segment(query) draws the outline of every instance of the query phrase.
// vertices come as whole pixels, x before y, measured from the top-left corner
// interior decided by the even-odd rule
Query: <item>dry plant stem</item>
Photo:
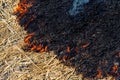
[[[19,50],[22,54],[23,55],[27,57],[25,58],[28,58],[33,64],[33,65],[41,71],[42,71],[40,67],[39,69],[39,66],[38,66],[32,61],[30,57],[27,56],[24,51],[17,46],[14,47]]]

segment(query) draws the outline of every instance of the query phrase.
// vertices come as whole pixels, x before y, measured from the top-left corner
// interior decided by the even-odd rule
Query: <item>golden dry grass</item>
[[[0,0],[0,80],[82,80],[81,75],[75,75],[74,70],[73,68],[65,66],[64,65],[60,63],[61,62],[54,57],[56,57],[53,52],[49,53],[40,53],[28,52],[24,52],[21,48],[24,42],[23,41],[24,37],[26,34],[26,32],[21,28],[16,20],[16,16],[12,14],[14,13],[13,12],[15,7],[19,1],[20,0]],[[105,79],[101,79],[104,80],[111,80],[107,78]]]

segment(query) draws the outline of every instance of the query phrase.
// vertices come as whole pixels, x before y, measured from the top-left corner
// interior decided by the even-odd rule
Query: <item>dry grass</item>
[[[26,34],[24,30],[20,27],[16,20],[16,17],[12,14],[14,10],[15,7],[19,1],[20,0],[0,0],[0,56],[0,80],[82,80],[81,75],[75,75],[74,70],[75,69],[65,66],[58,61],[55,57],[56,57],[53,52],[49,53],[40,53],[28,52],[24,52],[21,48],[24,42],[23,43],[23,39]],[[111,80],[109,79],[103,79],[106,80]]]

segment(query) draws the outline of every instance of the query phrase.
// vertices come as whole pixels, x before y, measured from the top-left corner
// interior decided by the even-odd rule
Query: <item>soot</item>
[[[69,11],[74,1],[70,0],[21,0],[15,12],[16,15],[20,25],[27,31],[28,35],[24,39],[26,46],[23,47],[24,50],[29,51],[43,52],[46,51],[55,51],[55,55],[56,54],[58,59],[62,61],[65,65],[74,67],[76,70],[76,74],[82,73],[84,77],[95,78],[101,78],[110,75],[114,76],[116,79],[119,78],[120,74],[120,21],[120,1],[118,0],[104,0],[103,2],[99,2],[96,0],[91,0],[87,3],[83,5],[84,9],[84,10],[76,15],[70,16]]]

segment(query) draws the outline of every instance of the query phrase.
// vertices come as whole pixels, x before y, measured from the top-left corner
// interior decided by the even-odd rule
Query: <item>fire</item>
[[[69,56],[65,55],[64,57],[63,55],[63,60],[65,61],[69,59]]]
[[[25,0],[21,0],[19,4],[17,6],[15,11],[14,12],[16,15],[18,12],[19,16],[18,14],[17,18],[19,21],[24,15],[24,14],[28,12],[28,8],[32,7],[33,1],[35,0],[28,0],[30,1]],[[33,32],[34,33],[29,33],[24,39],[25,44],[29,47],[31,47],[31,51],[38,50],[39,51],[46,51],[47,49],[46,47],[44,50],[40,47],[42,46],[37,46],[32,44],[30,41],[30,40],[35,33]],[[24,27],[24,29],[26,29],[29,23],[35,19],[35,17],[33,14],[32,17],[31,15],[28,21],[28,22],[23,25]],[[41,50],[41,49],[42,49],[43,50]]]
[[[42,47],[42,44],[39,44],[36,48],[36,50],[41,51]]]
[[[87,43],[83,45],[82,44],[81,48],[85,48],[89,46],[89,43]]]
[[[30,41],[29,41],[32,37],[34,34],[35,33],[33,33],[29,34],[29,35],[25,37],[24,41],[26,44],[26,45],[31,47],[31,51],[38,50],[36,51],[42,52],[46,52],[48,50],[48,46],[44,46],[41,44],[38,45],[38,46],[34,44],[30,43]]]
[[[33,51],[38,47],[35,45],[33,45],[33,48],[32,46],[31,51]]]
[[[45,46],[44,47],[42,43],[38,45],[37,45],[30,43],[30,40],[35,33],[30,33],[29,35],[25,37],[24,42],[25,42],[27,46],[31,47],[31,51],[37,50],[39,52],[46,52],[48,50],[48,46],[47,45]]]
[[[115,65],[112,67],[113,71],[113,72],[117,72],[119,67],[117,66],[119,65]]]
[[[67,48],[67,52],[70,53],[70,50],[71,52],[69,45]]]
[[[90,28],[88,26],[84,29],[81,29],[81,27],[84,23],[80,20],[78,20],[80,24],[82,24],[80,26],[77,26],[76,25],[79,25],[78,22],[77,23],[75,19],[75,23],[73,24],[71,26],[71,23],[68,27],[65,25],[69,24],[69,18],[65,18],[64,22],[63,19],[65,15],[66,17],[66,14],[61,17],[60,20],[56,19],[56,17],[52,17],[53,15],[60,16],[61,16],[60,13],[58,14],[59,11],[56,10],[60,7],[58,6],[52,6],[53,2],[51,3],[50,1],[51,8],[49,9],[50,6],[46,4],[48,4],[50,3],[48,2],[46,3],[38,1],[40,0],[20,0],[20,3],[16,6],[16,10],[14,11],[15,15],[16,13],[17,19],[22,27],[27,31],[28,35],[24,38],[25,46],[26,49],[32,51],[40,52],[40,53],[49,51],[48,50],[48,47],[50,50],[54,50],[59,53],[56,53],[57,57],[65,61],[74,65],[78,71],[82,71],[85,77],[86,75],[90,73],[86,73],[93,69],[93,68],[88,66],[94,64],[93,65],[94,68],[95,68],[95,74],[91,75],[92,76],[95,78],[103,78],[105,72],[105,76],[107,74],[111,74],[114,76],[119,75],[119,65],[116,65],[116,64],[111,67],[111,59],[112,57],[113,61],[118,61],[120,57],[120,53],[119,51],[116,56],[116,53],[116,52],[110,55],[108,54],[114,50],[116,51],[115,49],[108,51],[103,51],[103,49],[105,50],[109,50],[107,49],[115,46],[111,44],[109,48],[109,46],[108,42],[106,45],[106,41],[102,40],[102,38],[106,37],[106,33],[102,33],[99,34],[104,36],[99,39],[101,40],[98,40],[98,37],[95,37],[92,41],[90,36],[91,35],[87,35],[82,32],[88,33],[90,32],[90,34],[96,33],[96,32],[97,28],[96,26],[94,27],[96,30],[92,30],[92,29],[88,32],[86,31]],[[70,35],[72,32],[69,33],[69,29],[67,32],[66,31],[67,28],[68,30],[70,26],[70,31],[72,29],[76,31],[76,29],[80,29],[82,30],[80,32],[81,33],[73,34],[76,35],[75,38],[72,39],[73,35]],[[65,42],[65,44],[61,45],[61,41],[62,42],[61,40],[59,45],[59,37],[55,37],[57,36],[61,36],[60,41],[63,37],[63,40],[66,40],[63,43]],[[91,22],[90,20],[85,17],[85,21],[89,21],[85,25],[88,25],[92,26],[91,23],[88,23],[89,22]],[[96,57],[96,52],[100,53],[102,52],[106,55],[101,55],[101,54]],[[71,37],[65,38],[64,39],[63,33],[64,33]],[[110,39],[109,41],[114,43],[114,42],[112,38],[113,37],[107,36],[111,38]],[[97,70],[96,69],[98,66],[99,61],[101,61],[101,64]],[[110,71],[107,71],[106,67],[107,67],[110,66]],[[49,45],[43,42],[41,41],[45,41],[47,40],[49,44]],[[73,42],[72,47],[70,43],[66,43],[66,41],[69,42]],[[57,25],[58,25],[55,29],[51,29],[51,28],[55,28],[53,27]],[[58,32],[56,33],[59,29],[60,27],[60,32],[58,35]],[[59,26],[60,22],[61,23],[63,27],[61,29],[61,25]],[[92,64],[90,63],[92,62],[89,63],[90,60],[93,61]],[[65,6],[64,11],[66,11],[66,7],[68,6]],[[102,27],[99,29],[104,31]],[[112,31],[108,29],[108,33]],[[81,37],[81,35],[85,36],[87,37],[83,38],[85,37]],[[95,39],[95,43],[89,43],[94,41]],[[80,41],[76,40],[77,39],[78,39],[80,38]],[[56,41],[54,45],[53,41]],[[101,46],[105,46],[105,48],[101,48],[103,47]],[[113,59],[113,56],[115,56],[115,59]],[[76,27],[77,28],[74,28],[74,24]],[[63,53],[59,54],[60,51]],[[66,45],[70,45],[68,46],[66,48]],[[84,70],[83,68],[85,67],[86,69]],[[86,15],[84,16],[89,16],[90,15]],[[88,42],[88,40],[91,40],[91,41]],[[33,2],[35,1],[35,5]],[[55,12],[55,14],[51,14]],[[116,48],[118,47],[116,46],[114,47]],[[56,51],[56,50],[60,50],[59,51]],[[112,27],[109,28],[112,29]],[[114,28],[117,29],[117,28],[118,27]],[[96,49],[93,48],[96,47]],[[67,19],[67,24],[66,22]],[[94,71],[90,71],[93,72],[94,72]],[[75,42],[75,46],[74,44]],[[75,62],[75,66],[74,64]]]
[[[102,70],[101,69],[97,69],[98,74],[95,76],[98,78],[102,78]]]
[[[68,45],[66,50],[69,54],[71,51],[71,49]],[[78,54],[79,49],[77,46],[75,49],[76,54],[77,52]]]
[[[30,33],[29,35],[24,38],[24,43],[25,41],[26,45],[30,46],[31,44],[29,40],[30,40],[35,33]]]
[[[31,51],[38,50],[36,51],[42,52],[46,52],[48,48],[48,46],[43,47],[41,43],[39,46],[33,45],[31,49]]]
[[[34,1],[35,0],[28,0],[30,1],[26,0],[21,0],[19,4],[17,6],[15,12],[14,10],[14,14],[18,14],[17,17],[18,21],[19,20],[23,17],[25,13],[27,13],[29,8],[33,6],[32,5]],[[34,33],[29,33],[24,39],[25,45],[31,48],[30,50],[33,51],[38,50],[36,51],[43,52],[44,52],[48,50],[48,46],[43,46],[41,42],[39,45],[36,45],[30,42],[30,38],[31,40],[32,38],[33,37],[35,33],[33,32]],[[26,28],[27,30],[27,28],[30,23],[31,22],[37,17],[33,14],[32,14],[27,22],[23,25],[25,30]],[[35,42],[35,40],[32,41]]]
[[[30,8],[32,6],[33,0],[28,1],[31,3],[27,3],[27,0],[22,0],[17,6],[14,12],[14,14],[20,13],[19,14],[18,18],[17,16],[18,19],[22,18],[23,15],[28,12],[28,8]]]
[[[44,46],[41,44],[38,45],[40,46],[36,46],[36,50],[40,52],[46,52],[48,50],[48,46]]]

